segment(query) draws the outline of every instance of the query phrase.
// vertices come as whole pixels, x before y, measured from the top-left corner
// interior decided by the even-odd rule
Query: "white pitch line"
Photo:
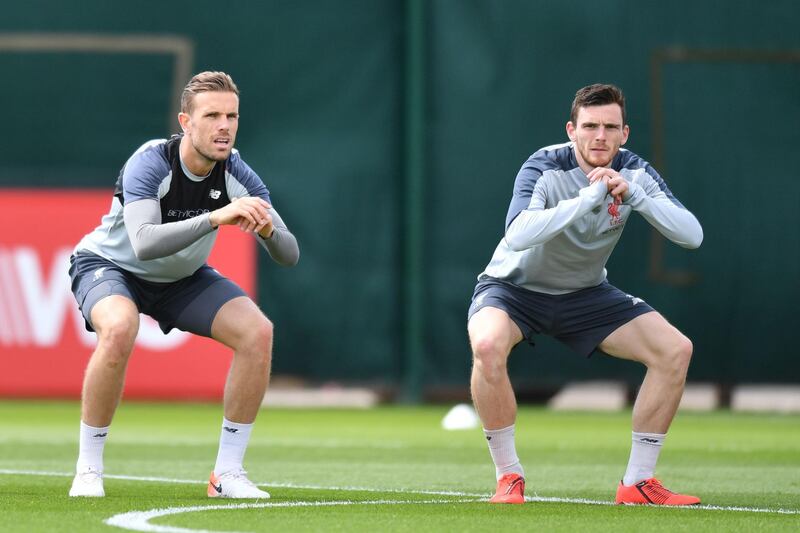
[[[214,510],[273,508],[310,507],[357,505],[380,505],[457,503],[452,500],[385,500],[355,501],[345,500],[343,501],[303,501],[281,502],[247,503],[183,507],[173,507],[162,509],[153,509],[145,511],[133,511],[112,516],[103,522],[109,525],[128,530],[155,533],[238,533],[240,532],[199,530],[172,526],[162,526],[149,523],[150,519],[184,513]],[[471,502],[474,500],[462,500],[462,502]]]
[[[308,490],[338,490],[356,492],[389,492],[407,494],[419,494],[441,496],[488,498],[486,493],[468,493],[457,491],[441,491],[395,488],[384,488],[349,486],[338,487],[318,485],[306,485],[291,483],[271,483],[257,483],[257,485],[266,486],[272,488],[288,488]],[[142,476],[104,474],[104,479],[115,479],[131,481],[144,481],[181,484],[201,484],[205,485],[208,481],[199,481],[195,479],[182,479]],[[16,470],[0,469],[0,475],[26,475],[60,477],[73,477],[75,473],[54,472],[50,471]]]
[[[349,486],[338,486],[304,485],[292,483],[270,483],[257,483],[257,485],[272,488],[286,488],[306,490],[332,490],[358,492],[413,494],[465,498],[488,499],[489,495],[485,493],[472,493],[457,491],[443,491],[397,488],[384,488]],[[693,506],[661,506],[673,509],[686,509],[780,514],[800,515],[800,509],[764,508],[737,506],[695,505]],[[587,505],[615,505],[613,501],[576,498],[553,497],[534,495],[525,497],[526,502],[555,503],[567,503]],[[104,478],[131,481],[205,485],[208,481],[142,476],[120,475],[104,475]],[[43,471],[0,469],[0,475],[21,475],[67,477],[73,477],[74,473]]]

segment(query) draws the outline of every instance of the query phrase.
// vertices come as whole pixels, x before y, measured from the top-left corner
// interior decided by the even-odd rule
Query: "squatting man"
[[[569,142],[538,149],[523,165],[516,178],[503,235],[485,271],[480,274],[468,314],[468,330],[473,356],[471,387],[474,404],[482,422],[496,472],[497,486],[492,503],[524,503],[525,478],[515,447],[516,402],[507,371],[507,359],[513,347],[524,339],[533,344],[537,334],[550,335],[586,357],[597,351],[641,363],[648,368],[633,409],[632,446],[628,466],[616,492],[616,503],[686,505],[699,503],[699,498],[669,491],[654,476],[657,458],[681,398],[693,347],[689,339],[640,298],[632,297],[608,282],[605,266],[632,212],[637,212],[670,241],[689,249],[700,246],[704,233],[697,219],[676,198],[653,167],[634,153],[622,148],[629,136],[623,92],[613,85],[595,84],[580,89],[574,98],[566,131]]]
[[[208,483],[207,496],[231,498],[269,498],[269,494],[250,482],[242,465],[251,431],[269,381],[272,354],[273,324],[241,288],[206,263],[221,225],[234,225],[253,236],[278,265],[295,266],[299,257],[298,243],[275,208],[265,184],[234,149],[239,120],[239,90],[229,75],[222,72],[203,72],[193,77],[183,89],[179,119],[182,133],[171,138],[147,142],[134,152],[123,166],[117,180],[110,212],[103,217],[99,226],[78,243],[71,258],[72,289],[89,330],[97,333],[97,344],[87,366],[83,383],[79,454],[70,496],[103,497],[103,453],[111,422],[122,393],[127,363],[138,331],[140,312],[155,318],[165,333],[175,328],[217,340],[234,352],[224,389],[224,412],[217,459]]]

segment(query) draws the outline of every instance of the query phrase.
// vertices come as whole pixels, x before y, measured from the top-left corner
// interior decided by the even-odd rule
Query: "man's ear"
[[[182,112],[178,114],[178,121],[184,133],[186,133],[189,126],[190,120],[190,116],[186,113]]]
[[[623,137],[620,144],[621,146],[625,144],[627,141],[630,133],[630,129],[628,125],[623,126],[622,134],[623,132]]]
[[[566,124],[566,131],[569,139],[574,142],[576,140],[575,135],[575,128],[572,122],[568,121]]]

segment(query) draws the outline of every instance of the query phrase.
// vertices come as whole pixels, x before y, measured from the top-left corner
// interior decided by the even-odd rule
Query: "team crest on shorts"
[[[107,267],[102,267],[95,270],[93,277],[93,281],[97,281],[99,279],[103,276],[104,272]]]

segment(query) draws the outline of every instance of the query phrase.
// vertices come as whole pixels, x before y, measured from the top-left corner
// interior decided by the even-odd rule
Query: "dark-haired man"
[[[119,175],[110,212],[102,218],[101,224],[79,242],[71,259],[72,288],[89,330],[97,332],[97,345],[88,363],[83,384],[79,458],[69,496],[103,497],[103,451],[111,422],[122,393],[126,368],[139,327],[139,312],[155,318],[165,333],[174,328],[209,337],[232,349],[234,353],[224,391],[224,413],[217,459],[206,490],[209,497],[266,498],[270,496],[249,480],[242,464],[252,427],[268,384],[271,362],[273,325],[242,289],[206,264],[220,225],[235,225],[252,234],[277,263],[289,266],[298,263],[299,252],[296,240],[274,208],[264,182],[233,149],[239,120],[239,91],[230,76],[222,72],[203,72],[193,77],[183,90],[179,120],[183,133],[166,140],[149,141],[127,160]]]
[[[645,160],[622,148],[629,136],[623,92],[613,85],[594,84],[577,91],[565,130],[571,142],[540,149],[527,160],[517,175],[506,221],[506,231],[485,271],[479,276],[468,315],[468,329],[473,355],[472,394],[496,469],[497,487],[492,503],[523,503],[525,480],[514,442],[516,402],[507,372],[507,358],[512,348],[524,339],[532,344],[537,334],[551,335],[585,357],[596,351],[645,364],[647,371],[633,409],[631,453],[627,469],[617,488],[616,503],[686,505],[700,503],[698,498],[669,491],[654,477],[656,461],[681,398],[692,351],[692,342],[641,299],[625,293],[607,282],[605,266],[632,211],[637,211],[664,236],[684,248],[698,248],[704,236],[699,222],[673,195],[662,178]]]

